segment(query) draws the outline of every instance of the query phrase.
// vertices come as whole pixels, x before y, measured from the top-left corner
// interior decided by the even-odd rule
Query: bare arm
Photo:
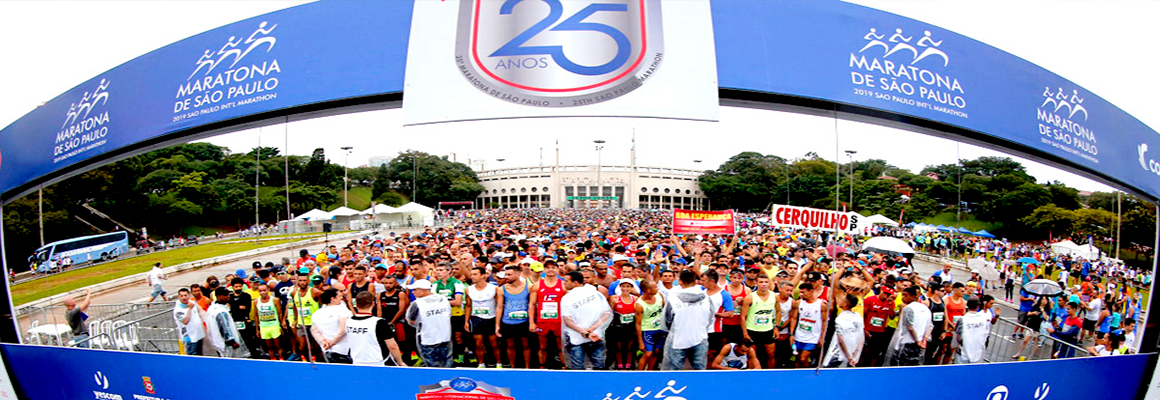
[[[742,303],[740,316],[741,322],[740,321],[741,330],[745,339],[750,339],[748,332],[748,329],[744,329],[747,325],[748,315],[748,311],[753,301],[752,298],[754,296],[746,296]]]
[[[75,306],[82,311],[87,310],[91,302],[91,295],[92,293],[91,289],[86,289],[86,294],[84,299],[79,303]]]
[[[736,370],[738,369],[722,365],[724,358],[728,353],[732,351],[732,345],[728,343],[725,347],[720,350],[710,364],[709,369],[724,370]]]

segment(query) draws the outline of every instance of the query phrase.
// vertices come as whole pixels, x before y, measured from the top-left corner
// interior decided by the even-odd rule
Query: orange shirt
[[[966,298],[964,297],[956,301],[953,296],[947,296],[943,299],[946,306],[946,318],[952,323],[952,327],[961,317],[965,315],[966,311]]]
[[[203,295],[200,299],[196,300],[197,304],[204,310],[202,311],[207,311],[212,302],[211,302],[209,298]]]

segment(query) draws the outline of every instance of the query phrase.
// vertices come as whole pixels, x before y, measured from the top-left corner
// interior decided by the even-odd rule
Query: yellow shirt
[[[895,303],[895,316],[891,318],[891,319],[887,321],[887,327],[896,329],[898,325],[898,317],[903,306],[902,303],[902,296],[896,296]]]
[[[779,270],[776,266],[770,265],[768,266],[772,267],[767,269],[762,267],[761,271],[766,274],[769,279],[772,280],[774,279]]]

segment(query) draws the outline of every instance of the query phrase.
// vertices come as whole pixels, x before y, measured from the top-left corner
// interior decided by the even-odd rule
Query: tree
[[[1051,203],[1063,208],[1074,210],[1081,208],[1080,198],[1076,189],[1068,187],[1060,182],[1056,181],[1047,185]],[[1114,210],[1106,210],[1108,211],[1115,211]]]
[[[316,148],[302,170],[299,180],[309,185],[313,185],[336,188],[342,187],[342,167],[337,165],[331,164],[325,159],[324,149]]]
[[[475,173],[465,164],[450,161],[444,158],[413,150],[401,153],[387,164],[389,187],[402,193],[416,193],[415,198],[411,200],[421,204],[434,204],[440,201],[465,201],[474,200],[484,189]]]
[[[1114,237],[1116,226],[1116,215],[1109,211],[1098,209],[1082,209],[1074,211],[1075,219],[1075,233],[1092,235],[1098,237]]]
[[[1040,231],[1045,235],[1049,233],[1054,236],[1061,237],[1065,237],[1071,234],[1075,228],[1076,215],[1074,211],[1069,210],[1053,205],[1045,205],[1036,208],[1028,215],[1021,218],[1020,222],[1033,229]]]
[[[391,172],[385,164],[377,168],[373,177],[372,190],[372,199],[377,200],[382,199],[384,195],[391,191]]]
[[[409,202],[407,197],[397,192],[393,191],[389,191],[381,196],[374,199],[380,203],[393,207],[398,207],[404,205]]]
[[[742,152],[732,157],[715,170],[707,171],[700,176],[699,183],[701,189],[717,208],[752,211],[764,209],[784,196],[785,161],[779,157],[763,155],[755,152]]]

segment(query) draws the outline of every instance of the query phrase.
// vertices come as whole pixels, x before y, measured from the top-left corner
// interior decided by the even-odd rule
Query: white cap
[[[497,278],[506,278],[506,272],[502,270],[497,272],[495,274]]]
[[[634,260],[633,258],[618,254],[612,257],[611,262],[614,263],[620,261],[630,261]]]
[[[535,261],[535,260],[530,257],[526,257],[520,261],[519,264],[531,264],[537,261]]]
[[[618,281],[618,286],[623,284],[627,284],[635,286],[636,282],[632,279],[627,278],[623,278],[619,280]]]
[[[413,284],[405,286],[408,290],[431,290],[432,288],[431,282],[427,280],[416,280]]]

